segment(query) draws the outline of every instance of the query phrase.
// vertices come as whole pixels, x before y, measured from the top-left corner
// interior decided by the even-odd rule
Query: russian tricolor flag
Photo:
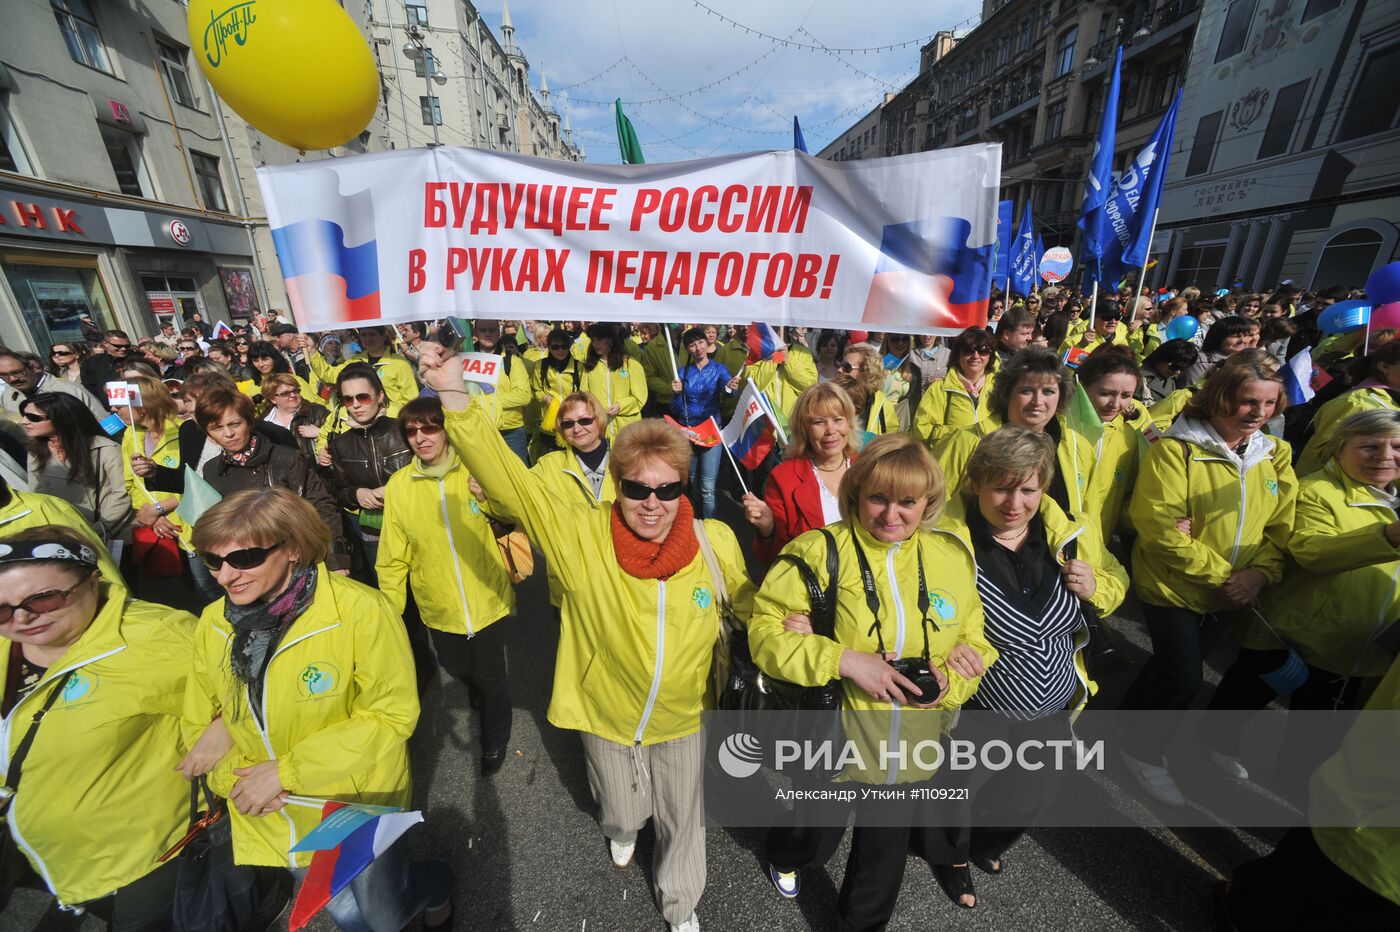
[[[777,363],[785,362],[786,345],[775,329],[767,323],[754,322],[747,328],[746,339],[748,350],[747,364],[752,365],[763,360],[771,360]]]
[[[1314,383],[1314,365],[1310,348],[1305,347],[1287,362],[1280,374],[1286,389],[1288,400],[1291,405],[1301,405],[1310,401],[1316,394]]]
[[[745,467],[752,470],[759,467],[775,444],[776,435],[774,422],[757,388],[751,382],[746,384],[740,395],[735,413],[721,432],[721,437],[735,459]]]
[[[324,804],[322,822],[304,837],[291,851],[314,851],[310,865],[293,905],[289,921],[289,932],[297,932],[321,909],[375,859],[393,844],[413,825],[424,821],[421,812],[390,811],[384,807],[360,806],[330,801]]]

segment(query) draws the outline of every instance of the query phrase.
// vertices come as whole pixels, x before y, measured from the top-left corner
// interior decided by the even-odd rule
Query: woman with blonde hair
[[[684,492],[691,461],[690,445],[680,433],[658,419],[628,424],[612,438],[607,473],[619,496],[610,508],[595,508],[578,496],[560,497],[513,455],[480,405],[472,405],[462,386],[460,361],[428,345],[419,361],[424,380],[442,396],[448,439],[465,466],[485,488],[489,501],[513,516],[558,574],[561,591],[561,633],[548,718],[557,727],[581,731],[589,781],[614,865],[626,867],[633,857],[638,832],[650,817],[658,835],[653,862],[657,905],[673,930],[699,932],[695,908],[706,886],[702,779],[705,755],[701,717],[720,620],[721,595],[727,591],[740,617],[747,615],[753,593],[738,543],[729,527],[718,521],[698,521]]]
[[[288,853],[322,819],[322,799],[406,808],[411,800],[407,742],[420,712],[411,655],[402,622],[384,594],[326,569],[331,534],[311,506],[284,488],[237,491],[206,511],[194,532],[193,545],[226,595],[205,609],[196,627],[193,665],[183,706],[186,740],[198,735],[216,718],[223,721],[233,745],[207,774],[211,791],[228,799],[234,858],[237,864],[287,868],[300,878],[310,863],[311,852]],[[325,907],[341,929],[399,929],[423,912],[427,928],[441,928],[451,919],[452,870],[440,860],[409,866],[407,838],[402,838],[381,854]]]
[[[316,443],[322,427],[329,415],[329,411],[324,405],[307,401],[304,392],[305,382],[290,372],[274,372],[263,379],[260,388],[263,399],[267,402],[267,408],[260,419],[290,432],[300,452],[313,462],[317,456]]]
[[[162,540],[175,540],[188,559],[193,559],[189,539],[189,528],[175,512],[181,499],[179,493],[161,492],[146,482],[156,466],[178,471],[182,466],[179,443],[180,425],[176,403],[160,379],[138,375],[126,379],[140,394],[141,405],[118,407],[116,412],[129,426],[122,436],[123,475],[131,504],[136,510],[133,533],[133,558],[138,552],[147,553]]]
[[[813,633],[808,586],[792,561],[775,562],[755,600],[747,638],[753,659],[765,674],[806,688],[839,681],[847,738],[861,747],[864,766],[847,767],[841,778],[861,784],[927,784],[935,775],[926,767],[875,751],[881,741],[938,739],[950,725],[948,716],[967,701],[998,654],[983,634],[983,613],[976,589],[976,569],[969,550],[954,534],[940,527],[947,495],[942,472],[928,450],[908,435],[892,434],[873,439],[847,471],[839,490],[841,521],[827,529],[807,532],[793,540],[782,553],[806,564],[822,587],[837,590],[832,637]],[[858,810],[851,851],[837,904],[838,929],[880,929],[888,923],[898,898],[906,856],[912,846],[934,866],[941,882],[951,883],[959,853],[938,828],[946,824],[932,807],[916,807],[899,828],[863,825]],[[800,868],[826,861],[845,833],[844,823],[838,827],[777,827],[769,831],[766,848],[770,879],[783,897],[798,896]],[[835,544],[837,579],[828,579],[828,533]]]
[[[876,436],[900,431],[900,426],[895,406],[883,389],[886,374],[881,353],[870,343],[856,343],[845,348],[839,368],[841,374],[834,382],[848,393],[855,407],[856,418],[852,425],[867,436]]]
[[[784,462],[772,470],[764,486],[762,499],[750,492],[743,499],[746,519],[755,527],[754,554],[759,560],[769,564],[793,537],[840,520],[839,493],[841,482],[858,450],[855,408],[847,392],[834,382],[823,382],[804,391],[798,398],[789,422],[790,440],[784,452]]]

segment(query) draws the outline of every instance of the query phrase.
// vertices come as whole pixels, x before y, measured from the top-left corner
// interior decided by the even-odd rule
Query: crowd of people
[[[945,729],[960,708],[992,714],[1010,737],[1063,737],[1098,689],[1092,654],[1105,615],[1140,614],[1152,643],[1119,708],[1181,711],[1202,699],[1206,631],[1228,623],[1238,652],[1207,700],[1210,709],[1255,711],[1277,700],[1307,710],[1400,708],[1395,622],[1400,606],[1400,341],[1389,331],[1322,334],[1317,317],[1350,292],[1305,293],[1287,283],[1272,294],[1122,291],[1091,300],[1060,287],[992,305],[993,323],[948,337],[788,327],[781,353],[751,353],[743,326],[438,320],[309,335],[284,322],[213,330],[204,322],[137,340],[119,329],[34,354],[0,349],[0,631],[9,857],[1,885],[45,886],[63,907],[87,909],[121,931],[171,929],[179,860],[156,861],[188,832],[191,779],[227,801],[234,861],[256,879],[261,929],[279,913],[311,855],[291,850],[321,818],[321,800],[407,807],[420,695],[440,669],[465,686],[476,715],[482,780],[503,768],[512,737],[508,630],[519,587],[540,555],[560,633],[548,721],[578,733],[608,857],[626,868],[648,820],[656,831],[652,877],[657,908],[670,929],[696,932],[706,875],[703,710],[712,706],[722,614],[732,610],[759,670],[780,682],[833,691],[843,707],[915,731]],[[975,874],[1002,874],[1017,841],[1055,799],[1056,782],[992,781],[959,819],[921,808],[900,828],[856,823],[835,911],[840,930],[883,929],[895,911],[908,854],[920,855],[954,904],[977,906]],[[1400,918],[1400,829],[1292,829],[1271,856],[1243,866],[1220,900],[1233,929],[1263,929],[1305,915],[1381,929]],[[412,862],[401,839],[326,906],[340,929],[447,928],[460,879],[443,860]],[[785,441],[745,476],[687,429],[728,419],[748,384],[763,393]],[[830,858],[846,830],[784,824],[767,834],[767,873],[779,896],[801,896],[801,874]],[[1187,805],[1165,755],[1173,735],[1124,734],[1123,772],[1160,806]],[[1336,748],[1293,745],[1279,759],[1358,813],[1394,805],[1337,776]],[[1281,369],[1306,348],[1328,380],[1309,402],[1291,405]],[[1227,777],[1249,780],[1238,731],[1213,729],[1198,736]],[[847,780],[937,786],[945,776],[886,761]],[[465,352],[503,356],[495,390],[476,390],[462,379]],[[177,577],[187,582],[200,616],[161,603]],[[116,380],[135,391],[110,410],[105,385]]]

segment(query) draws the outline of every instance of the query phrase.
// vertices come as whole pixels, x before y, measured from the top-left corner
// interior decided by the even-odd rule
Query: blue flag
[[[1041,261],[1046,251],[1041,235],[1037,233],[1035,237],[1034,258],[1035,258],[1034,273],[1034,277],[1038,283],[1040,277],[1040,269]]]
[[[997,219],[997,247],[992,282],[1004,284],[1010,273],[1010,260],[1012,248],[1014,217],[1014,203],[1011,199],[998,202]]]
[[[1036,236],[1034,232],[1031,204],[1028,198],[1023,210],[1020,226],[1017,232],[1011,260],[1011,290],[1013,294],[1029,295],[1035,282],[1036,272],[1039,257],[1036,251]]]
[[[1134,209],[1124,232],[1117,234],[1122,246],[1122,265],[1127,268],[1139,268],[1146,263],[1156,215],[1164,188],[1182,93],[1180,88],[1153,136],[1143,148],[1119,182],[1115,202],[1120,197],[1125,198]],[[1116,219],[1114,232],[1118,232]]]
[[[1089,169],[1078,225],[1084,234],[1080,260],[1088,281],[1098,280],[1101,284],[1107,281],[1101,268],[1103,258],[1113,237],[1112,226],[1107,217],[1107,207],[1111,192],[1120,86],[1122,46],[1116,49],[1104,105],[1102,122]]]
[[[793,120],[794,148],[806,154],[808,150],[799,122],[798,117],[794,115]]]

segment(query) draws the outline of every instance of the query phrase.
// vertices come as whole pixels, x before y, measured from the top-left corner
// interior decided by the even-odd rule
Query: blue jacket
[[[686,365],[679,373],[684,389],[670,400],[670,412],[672,417],[685,426],[694,426],[704,422],[713,416],[718,420],[722,400],[726,386],[733,376],[723,364],[711,359],[703,369],[692,363]]]

